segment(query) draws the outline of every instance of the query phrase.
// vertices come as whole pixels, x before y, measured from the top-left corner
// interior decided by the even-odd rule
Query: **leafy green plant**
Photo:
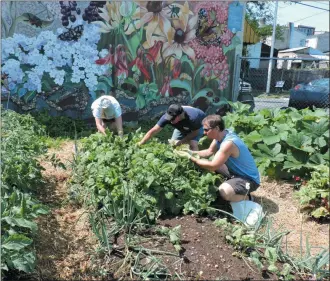
[[[161,214],[177,214],[182,211],[199,213],[205,211],[209,205],[216,197],[215,180],[221,176],[202,171],[187,160],[177,156],[169,145],[159,143],[156,139],[141,147],[137,147],[137,142],[142,138],[142,134],[129,134],[121,138],[116,137],[109,132],[106,136],[96,134],[82,140],[82,147],[77,158],[77,173],[74,177],[73,182],[82,186],[82,192],[89,195],[85,202],[97,202],[102,201],[103,206],[110,206],[112,215],[116,210],[112,208],[125,199],[127,193],[134,194],[134,209],[138,210],[144,216],[153,221]]]
[[[235,130],[248,146],[256,162],[259,172],[263,175],[275,178],[282,178],[289,179],[302,178],[307,181],[310,179],[311,173],[319,171],[319,167],[329,167],[329,117],[325,110],[321,109],[310,110],[310,109],[297,110],[293,108],[283,109],[263,109],[255,112],[249,113],[249,106],[241,103],[231,103],[235,112],[226,114],[225,119],[226,127]],[[306,187],[299,193],[302,200],[302,204],[306,206],[313,206],[314,211],[313,216],[326,216],[328,213],[327,208],[328,198],[325,193],[329,191],[329,187],[325,183],[321,183],[323,191],[315,191],[320,189],[318,185],[313,188],[314,181]]]
[[[90,135],[92,131],[88,127],[86,121],[72,118],[65,116],[51,116],[47,110],[35,112],[32,114],[36,121],[45,128],[46,134],[51,137],[55,137],[69,138],[73,139],[77,133],[77,137],[82,137]]]
[[[265,270],[274,273],[284,280],[290,280],[294,279],[294,273],[303,274],[312,274],[315,279],[324,278],[325,276],[329,276],[330,273],[327,267],[329,263],[329,249],[322,249],[318,255],[312,256],[310,252],[311,248],[306,238],[306,253],[304,257],[294,257],[290,256],[283,246],[284,238],[291,232],[287,231],[275,230],[272,224],[272,220],[268,218],[264,219],[263,223],[258,228],[252,229],[247,227],[243,224],[230,223],[226,218],[214,220],[214,224],[224,230],[226,234],[226,241],[234,246],[242,254],[233,253],[242,258],[248,257],[249,260],[260,270]]]
[[[33,272],[36,259],[33,242],[33,237],[37,230],[37,224],[33,221],[40,215],[47,214],[48,210],[35,199],[37,190],[43,182],[41,173],[42,168],[35,157],[46,151],[45,145],[40,136],[44,135],[44,131],[30,115],[21,115],[8,110],[1,112],[2,121],[1,142],[1,181],[2,185],[1,192],[1,270],[4,275],[6,271],[13,270],[28,272]]]
[[[326,217],[330,215],[329,196],[330,189],[329,180],[329,167],[322,165],[318,165],[316,171],[311,172],[311,178],[306,185],[302,186],[296,194],[300,201],[300,203],[304,209],[310,210],[312,216],[318,218],[322,217]]]

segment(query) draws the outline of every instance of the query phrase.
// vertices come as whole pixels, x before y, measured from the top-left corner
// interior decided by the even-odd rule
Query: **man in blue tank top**
[[[205,113],[201,110],[193,107],[187,106],[183,106],[175,104],[171,104],[168,109],[166,113],[162,116],[155,126],[148,131],[139,143],[139,145],[142,145],[159,132],[167,125],[170,125],[175,128],[172,136],[172,140],[176,140],[175,145],[179,145],[187,143],[190,144],[190,148],[195,151],[198,150],[198,143],[199,139],[203,136],[203,132],[202,121],[205,117]]]
[[[254,160],[248,148],[242,140],[234,133],[225,129],[225,125],[223,119],[218,115],[209,115],[202,121],[204,133],[209,139],[213,139],[213,141],[208,149],[196,152],[182,152],[178,155],[186,156],[199,166],[210,171],[214,171],[220,173],[228,179],[219,186],[220,195],[226,200],[232,202],[236,202],[247,199],[251,192],[255,191],[260,186],[260,176]],[[201,157],[207,158],[213,155],[215,156],[211,161],[206,159],[200,159],[193,157],[193,154],[197,154]]]

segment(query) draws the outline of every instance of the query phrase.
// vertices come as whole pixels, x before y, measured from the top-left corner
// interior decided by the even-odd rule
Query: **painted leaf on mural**
[[[182,65],[184,62],[187,62],[191,69],[192,71],[194,68],[194,66],[191,60],[192,59],[190,59],[185,55],[186,56],[182,56],[181,61]]]
[[[27,89],[25,88],[21,88],[18,90],[18,94],[20,98],[21,97],[23,96],[27,93]]]
[[[103,76],[99,77],[98,81],[103,82],[107,85],[109,86],[107,87],[114,87],[112,78],[108,76]]]
[[[196,100],[201,97],[204,97],[208,99],[214,97],[214,91],[210,88],[205,88],[201,90],[193,97],[193,100]]]
[[[136,105],[138,109],[141,109],[145,107],[146,103],[145,99],[143,95],[144,94],[140,94],[140,92],[136,97]]]
[[[100,82],[97,84],[96,91],[102,91],[106,94],[108,93],[110,89],[109,89],[107,84],[103,82]]]
[[[181,88],[187,90],[190,94],[191,92],[191,82],[186,80],[174,79],[175,80],[171,80],[170,84],[171,88]]]
[[[234,36],[232,39],[232,40],[231,44],[227,47],[228,46],[223,46],[223,53],[225,54],[229,51],[235,49],[240,43],[241,45],[241,41],[238,36]]]
[[[135,58],[136,51],[140,43],[140,39],[139,39],[137,34],[136,34],[130,38],[129,41],[133,54],[132,54],[134,57]]]

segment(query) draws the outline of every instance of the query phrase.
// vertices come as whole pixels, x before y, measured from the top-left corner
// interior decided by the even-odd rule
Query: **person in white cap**
[[[109,123],[111,130],[117,129],[118,135],[122,137],[123,136],[122,115],[122,111],[119,103],[113,96],[103,95],[94,101],[91,106],[92,112],[95,119],[96,124],[98,131],[105,135],[106,123]]]

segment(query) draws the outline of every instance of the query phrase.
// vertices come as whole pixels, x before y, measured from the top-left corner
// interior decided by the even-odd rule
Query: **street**
[[[287,107],[289,102],[289,98],[259,98],[255,97],[254,99],[255,103],[255,110],[257,110],[265,108],[278,108]]]

